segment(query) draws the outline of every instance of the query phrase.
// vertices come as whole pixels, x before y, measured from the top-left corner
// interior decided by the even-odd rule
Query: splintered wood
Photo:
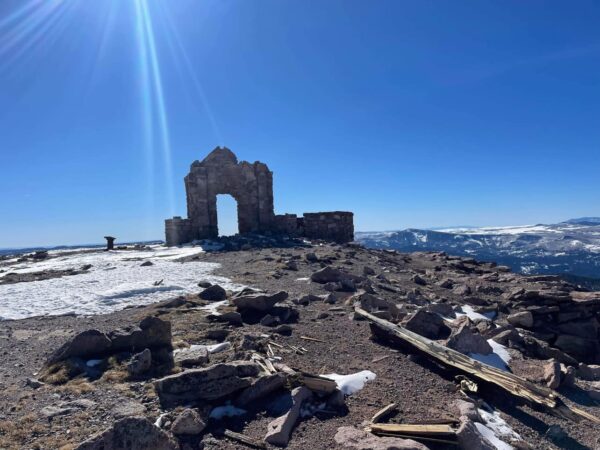
[[[367,430],[377,435],[398,437],[410,439],[415,439],[434,442],[450,444],[456,444],[456,429],[449,425],[445,424],[370,424]]]
[[[556,413],[573,418],[584,418],[600,424],[599,419],[577,408],[570,408],[562,402],[555,392],[549,389],[532,383],[509,372],[506,372],[475,360],[470,357],[390,322],[372,315],[356,304],[354,312],[368,320],[377,327],[382,330],[423,352],[448,366],[454,367],[479,379],[496,385],[513,395],[517,396],[549,408]]]
[[[329,394],[334,392],[337,388],[337,385],[335,381],[316,375],[309,374],[305,373],[301,373],[299,380],[302,384],[313,391],[325,394]]]
[[[234,432],[230,430],[226,429],[223,434],[227,437],[231,439],[245,444],[249,446],[254,448],[265,449],[266,445],[262,442],[239,433]]]
[[[371,423],[377,423],[379,422],[396,410],[396,405],[395,403],[391,403],[391,404],[378,411],[371,419]]]

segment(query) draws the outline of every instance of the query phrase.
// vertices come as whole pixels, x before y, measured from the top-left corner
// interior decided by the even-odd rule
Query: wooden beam
[[[392,403],[375,413],[371,420],[371,423],[377,423],[381,421],[382,419],[386,417],[394,411],[396,410],[396,403]]]
[[[470,357],[410,331],[405,328],[375,316],[364,310],[359,305],[355,305],[355,313],[367,319],[379,328],[409,344],[426,354],[448,366],[452,367],[469,374],[476,378],[496,385],[511,394],[532,402],[545,406],[560,414],[566,406],[558,397],[557,393],[545,387],[539,386],[513,374],[488,365],[475,360]],[[576,408],[570,408],[571,412],[576,416],[585,418],[599,424],[600,419]]]
[[[228,429],[223,432],[225,436],[231,439],[245,444],[251,447],[262,449],[266,449],[266,445],[262,442],[254,439],[242,434],[234,432]]]
[[[380,433],[385,434],[395,434],[410,435],[428,437],[436,437],[446,438],[455,436],[456,430],[451,426],[444,424],[376,424],[374,423],[369,425],[370,431],[376,434]]]

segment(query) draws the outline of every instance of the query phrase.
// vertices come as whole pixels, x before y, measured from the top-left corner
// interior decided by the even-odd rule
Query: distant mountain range
[[[600,289],[600,217],[585,217],[569,220],[556,224],[507,227],[485,227],[481,228],[463,227],[433,230],[417,229],[383,232],[356,232],[355,239],[367,247],[382,249],[395,249],[403,252],[420,251],[442,251],[452,255],[473,257],[480,260],[493,261],[510,267],[514,271],[526,274],[555,274],[562,275],[580,284]]]

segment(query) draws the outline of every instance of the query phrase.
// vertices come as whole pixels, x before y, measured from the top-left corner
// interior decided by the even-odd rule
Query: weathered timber
[[[384,417],[386,417],[394,411],[396,410],[396,403],[391,403],[377,412],[371,419],[371,423],[377,423],[381,421]]]
[[[417,436],[446,437],[455,435],[456,429],[449,425],[445,424],[376,424],[374,423],[369,425],[370,432],[376,433],[394,434],[413,435]]]
[[[266,446],[264,443],[242,434],[234,432],[228,429],[223,432],[225,436],[231,439],[242,443],[254,448],[264,449]]]
[[[435,424],[431,425],[417,424],[370,424],[366,430],[377,435],[420,440],[448,444],[457,445],[456,429],[449,425],[445,424]]]
[[[362,309],[359,305],[355,305],[355,313],[367,319],[378,327],[407,343],[426,354],[448,366],[455,368],[481,380],[491,383],[503,389],[511,394],[532,402],[548,407],[557,414],[573,419],[584,418],[600,425],[599,419],[577,408],[571,408],[564,404],[554,391],[534,384],[509,372],[506,372],[475,360],[470,357],[392,323],[384,319],[379,318]]]

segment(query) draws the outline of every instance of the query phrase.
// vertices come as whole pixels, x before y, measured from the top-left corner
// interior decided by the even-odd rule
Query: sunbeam
[[[143,21],[143,16],[140,2],[136,0],[134,4],[136,13],[136,28],[137,42],[139,54],[138,60],[140,77],[139,89],[141,101],[142,113],[143,146],[145,158],[146,174],[146,208],[147,224],[151,220],[154,214],[155,203],[154,174],[154,165],[153,110],[153,103],[151,93],[149,59],[147,45],[145,35],[145,27]]]
[[[38,4],[42,3],[42,0],[33,0],[26,3],[16,10],[0,21],[0,30],[9,25],[13,22],[17,20],[22,16],[26,14],[33,8]]]
[[[192,82],[195,91],[213,130],[215,137],[220,146],[224,144],[221,132],[209,103],[203,87],[193,67],[187,52],[179,36],[177,29],[174,25],[168,8],[164,8],[161,2],[156,3],[162,8],[162,13],[168,28],[166,35],[167,41],[172,53],[177,61],[176,50],[181,57],[187,73]]]
[[[188,54],[166,3],[143,0],[133,0],[125,6],[132,14],[133,26],[130,34],[135,37],[138,77],[137,85],[140,95],[142,143],[147,183],[147,210],[150,218],[155,212],[157,198],[161,197],[164,208],[172,215],[175,210],[175,205],[170,117],[167,108],[167,93],[163,81],[165,61],[159,50],[163,42],[174,62],[170,70],[175,70],[185,80],[184,84],[199,111],[208,121],[215,139],[220,146],[224,144],[220,130],[200,79]],[[90,66],[84,67],[82,58],[69,67],[69,71],[82,71],[80,76],[87,84],[82,93],[84,97],[97,88],[95,81],[101,74],[102,66],[101,61],[108,56],[109,41],[120,32],[115,27],[123,3],[118,0],[98,0],[92,4],[86,0],[28,0],[0,19],[0,74],[11,73],[19,67],[40,60],[46,51],[67,33],[71,27],[81,27],[84,22],[81,18],[92,17],[98,28],[85,28],[87,45],[96,44],[86,60],[91,60]]]
[[[143,83],[148,83],[148,91],[146,95],[153,95],[148,103],[145,99],[146,106],[150,106],[150,114],[156,114],[164,168],[166,190],[169,212],[172,216],[174,212],[174,195],[172,171],[172,153],[170,140],[170,136],[160,64],[157,51],[153,25],[151,15],[148,7],[147,0],[135,0],[136,4],[136,11],[141,28],[141,32],[138,36],[144,41],[141,57],[147,61],[142,61],[144,73],[145,72]],[[145,110],[144,114],[148,114]]]
[[[2,58],[2,64],[1,68],[5,70],[10,68],[20,59],[30,52],[36,47],[40,45],[48,46],[58,37],[59,37],[67,22],[65,18],[76,3],[73,1],[62,1],[54,0],[43,4],[36,8],[32,7],[18,17],[25,16],[23,20],[12,27],[8,27],[8,31],[3,38],[0,47],[0,55]]]

